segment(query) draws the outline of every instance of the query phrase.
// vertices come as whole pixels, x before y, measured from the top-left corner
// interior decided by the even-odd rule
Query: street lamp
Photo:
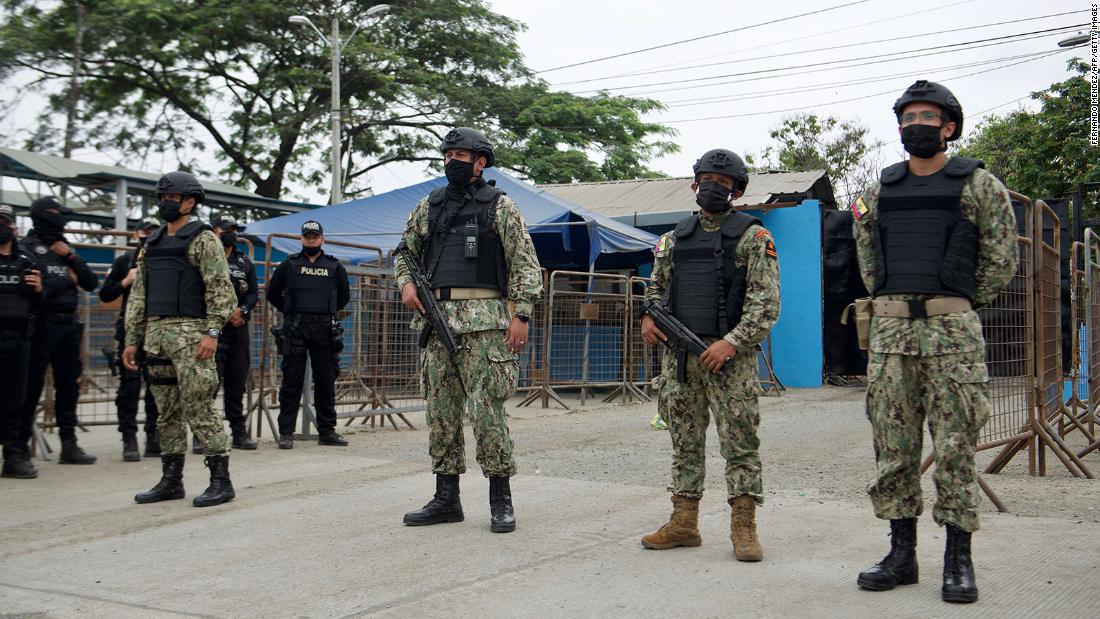
[[[341,162],[340,73],[341,51],[360,29],[358,25],[346,39],[341,40],[338,14],[334,14],[332,20],[332,32],[328,38],[307,16],[295,15],[288,18],[291,24],[306,25],[313,29],[325,44],[330,48],[332,61],[331,76],[331,167],[332,181],[330,203],[337,204],[343,201]],[[379,4],[373,6],[365,12],[367,17],[381,16],[390,10],[390,6],[386,4]]]
[[[1070,48],[1085,44],[1090,41],[1090,36],[1079,32],[1077,35],[1069,37],[1058,42],[1059,47],[1066,48]]]

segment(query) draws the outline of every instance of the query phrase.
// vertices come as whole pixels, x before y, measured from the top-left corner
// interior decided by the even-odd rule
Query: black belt
[[[299,323],[322,323],[329,324],[333,320],[332,316],[328,314],[308,313],[292,313],[286,315],[286,321],[289,321]]]
[[[71,311],[63,312],[41,312],[37,315],[39,319],[46,322],[66,324],[76,322],[75,310]]]

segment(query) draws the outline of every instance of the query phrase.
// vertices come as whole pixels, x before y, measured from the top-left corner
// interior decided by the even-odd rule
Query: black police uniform
[[[282,355],[281,369],[283,374],[279,395],[280,403],[279,426],[281,435],[292,435],[299,410],[304,378],[306,357],[308,351],[313,372],[315,406],[318,431],[323,435],[336,429],[335,382],[338,370],[335,357],[340,353],[334,343],[335,314],[347,305],[350,295],[346,271],[337,258],[322,253],[313,263],[303,253],[292,254],[276,268],[267,290],[267,300],[274,307],[285,314],[279,348]]]
[[[102,302],[109,303],[121,297],[122,301],[115,327],[115,339],[120,353],[125,347],[125,316],[130,288],[125,288],[120,284],[137,262],[137,251],[133,250],[125,253],[115,259],[99,293]],[[141,396],[142,375],[141,371],[132,371],[120,365],[120,381],[115,400],[118,419],[118,430],[124,437],[137,435],[137,426],[138,402]],[[143,428],[148,440],[147,445],[156,442],[156,421],[159,414],[155,399],[150,389],[146,388],[144,397],[145,409],[145,420]],[[139,348],[137,355],[138,364],[144,366],[144,350]],[[157,449],[147,451],[147,455],[156,455]]]
[[[62,444],[61,463],[67,463],[66,451],[71,453],[76,449],[77,403],[79,392],[79,379],[82,373],[81,349],[84,326],[77,318],[78,288],[91,292],[98,286],[98,278],[82,258],[73,251],[68,257],[61,257],[49,249],[51,244],[39,237],[35,229],[20,242],[21,251],[34,256],[42,266],[45,280],[51,280],[51,288],[57,288],[44,298],[37,311],[35,332],[32,340],[26,398],[24,402],[24,415],[33,417],[44,387],[47,367],[52,367],[56,392],[55,415]],[[94,458],[80,454],[81,463],[90,463]],[[77,283],[73,283],[70,277],[70,269],[77,275]],[[25,436],[29,441],[31,428],[26,428]]]
[[[3,370],[0,374],[0,441],[3,447],[4,476],[21,477],[34,477],[36,473],[30,464],[29,439],[33,431],[34,417],[33,412],[28,416],[23,404],[27,383],[32,334],[35,326],[35,313],[42,297],[25,283],[25,275],[32,270],[43,270],[33,258],[13,244],[13,250],[8,256],[0,255],[0,366]]]
[[[235,442],[248,435],[243,404],[248,372],[250,367],[249,322],[252,311],[258,302],[257,283],[253,262],[242,252],[234,248],[227,259],[231,278],[245,324],[239,327],[226,324],[221,331],[216,356],[218,372],[224,392],[223,396],[225,415],[230,425]]]

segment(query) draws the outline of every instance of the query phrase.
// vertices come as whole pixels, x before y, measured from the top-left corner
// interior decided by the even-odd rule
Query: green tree
[[[1041,108],[1035,112],[1017,110],[1002,116],[987,117],[964,142],[957,151],[959,155],[982,159],[988,169],[1004,181],[1009,188],[1034,198],[1055,198],[1070,195],[1080,182],[1100,182],[1100,148],[1089,145],[1089,105],[1090,99],[1089,66],[1079,59],[1071,59],[1066,66],[1070,76],[1066,80],[1054,83],[1046,90],[1032,94],[1031,98],[1041,102]],[[1100,217],[1100,206],[1086,203],[1085,216]]]
[[[118,154],[122,164],[164,155],[200,173],[217,175],[269,197],[281,197],[289,180],[314,188],[328,185],[330,56],[315,34],[288,23],[290,15],[307,14],[324,29],[336,11],[346,32],[375,1],[303,0],[290,4],[271,0],[225,0],[217,3],[180,0],[65,0],[43,4],[27,0],[4,0],[0,36],[0,80],[28,70],[37,77],[32,86],[49,95],[48,105],[26,143],[33,150],[59,151],[66,132],[54,126],[72,107],[70,78],[78,66],[79,85],[76,118],[80,131],[70,136],[72,144]],[[641,121],[640,115],[661,108],[657,101],[600,95],[589,98],[551,91],[525,67],[516,39],[523,24],[492,12],[483,0],[397,0],[383,23],[371,25],[348,42],[341,70],[343,141],[341,148],[347,196],[369,191],[368,175],[382,165],[412,161],[438,168],[437,144],[450,125],[466,124],[483,128],[502,144],[499,164],[539,182],[614,179],[654,174],[645,165],[655,157],[675,149],[669,128]],[[213,144],[221,169],[202,170],[193,154]],[[79,62],[72,57],[78,32],[82,36]]]
[[[868,140],[869,128],[855,121],[843,120],[832,116],[822,117],[812,113],[802,113],[785,119],[770,131],[770,136],[775,143],[766,147],[761,154],[747,156],[748,163],[756,170],[779,169],[795,171],[825,170],[835,190],[838,201],[845,204],[850,203],[877,177],[881,164],[878,154],[884,142]]]

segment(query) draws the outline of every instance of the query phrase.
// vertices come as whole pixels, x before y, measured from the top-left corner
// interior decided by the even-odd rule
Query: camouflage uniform
[[[872,425],[878,477],[868,488],[877,518],[893,520],[915,518],[923,512],[920,481],[920,465],[924,420],[927,416],[937,464],[934,479],[938,497],[932,514],[939,525],[950,524],[968,533],[979,529],[977,509],[980,500],[974,458],[979,433],[992,411],[984,354],[985,344],[978,314],[972,310],[916,319],[874,316],[871,323],[866,411]],[[1017,227],[1006,188],[992,174],[979,167],[966,179],[961,196],[961,213],[978,228],[978,266],[973,304],[977,308],[991,303],[1015,273],[1017,257]],[[875,288],[875,226],[879,189],[877,182],[853,206],[853,225],[861,276],[869,291]],[[877,297],[886,300],[903,301],[930,297],[898,294]]]
[[[517,204],[506,195],[500,195],[494,229],[501,240],[509,270],[507,298],[440,301],[461,349],[457,359],[450,356],[437,337],[432,337],[422,355],[422,388],[427,404],[427,419],[429,426],[429,447],[434,473],[445,475],[463,474],[466,470],[462,426],[462,411],[467,409],[477,443],[477,459],[485,476],[511,477],[516,473],[512,442],[505,419],[504,401],[516,391],[518,376],[517,358],[507,348],[505,338],[511,319],[508,306],[511,302],[517,315],[530,316],[541,293],[542,277],[533,244]],[[402,238],[419,260],[428,234],[429,201],[426,197],[418,203],[409,218]],[[399,290],[412,280],[403,261],[397,260],[395,266],[396,281]],[[423,327],[424,319],[415,315],[411,327],[418,330]]]
[[[210,329],[221,329],[237,306],[237,299],[230,277],[224,249],[218,237],[207,229],[194,238],[188,249],[188,258],[200,271],[205,288],[206,318],[173,317],[169,318],[146,317],[145,270],[144,252],[138,257],[137,272],[126,310],[126,345],[144,348],[149,360],[159,359],[168,360],[170,364],[151,364],[146,367],[152,378],[178,379],[178,384],[160,385],[149,383],[160,412],[157,424],[163,455],[184,455],[187,449],[187,425],[203,445],[208,456],[219,456],[228,452],[227,437],[219,414],[214,411],[213,402],[218,386],[218,378],[215,359],[197,360],[195,354],[197,345]]]
[[[762,475],[757,430],[759,422],[758,398],[760,390],[755,346],[763,340],[778,319],[780,303],[779,268],[771,233],[759,225],[752,225],[743,234],[736,248],[736,267],[747,267],[745,296],[741,321],[723,338],[737,350],[733,358],[716,375],[701,365],[697,357],[689,354],[685,384],[677,381],[676,353],[666,350],[662,362],[658,408],[668,425],[673,445],[672,485],[668,488],[673,494],[698,499],[703,495],[705,470],[705,442],[710,410],[714,417],[722,455],[726,461],[726,481],[729,498],[750,494],[758,504],[763,505]],[[671,282],[676,235],[671,232],[661,237],[656,249],[652,276],[653,284],[647,288],[646,299],[660,301]],[[700,223],[704,231],[718,231],[732,210],[710,217],[700,215]],[[702,338],[709,345],[718,338]]]

